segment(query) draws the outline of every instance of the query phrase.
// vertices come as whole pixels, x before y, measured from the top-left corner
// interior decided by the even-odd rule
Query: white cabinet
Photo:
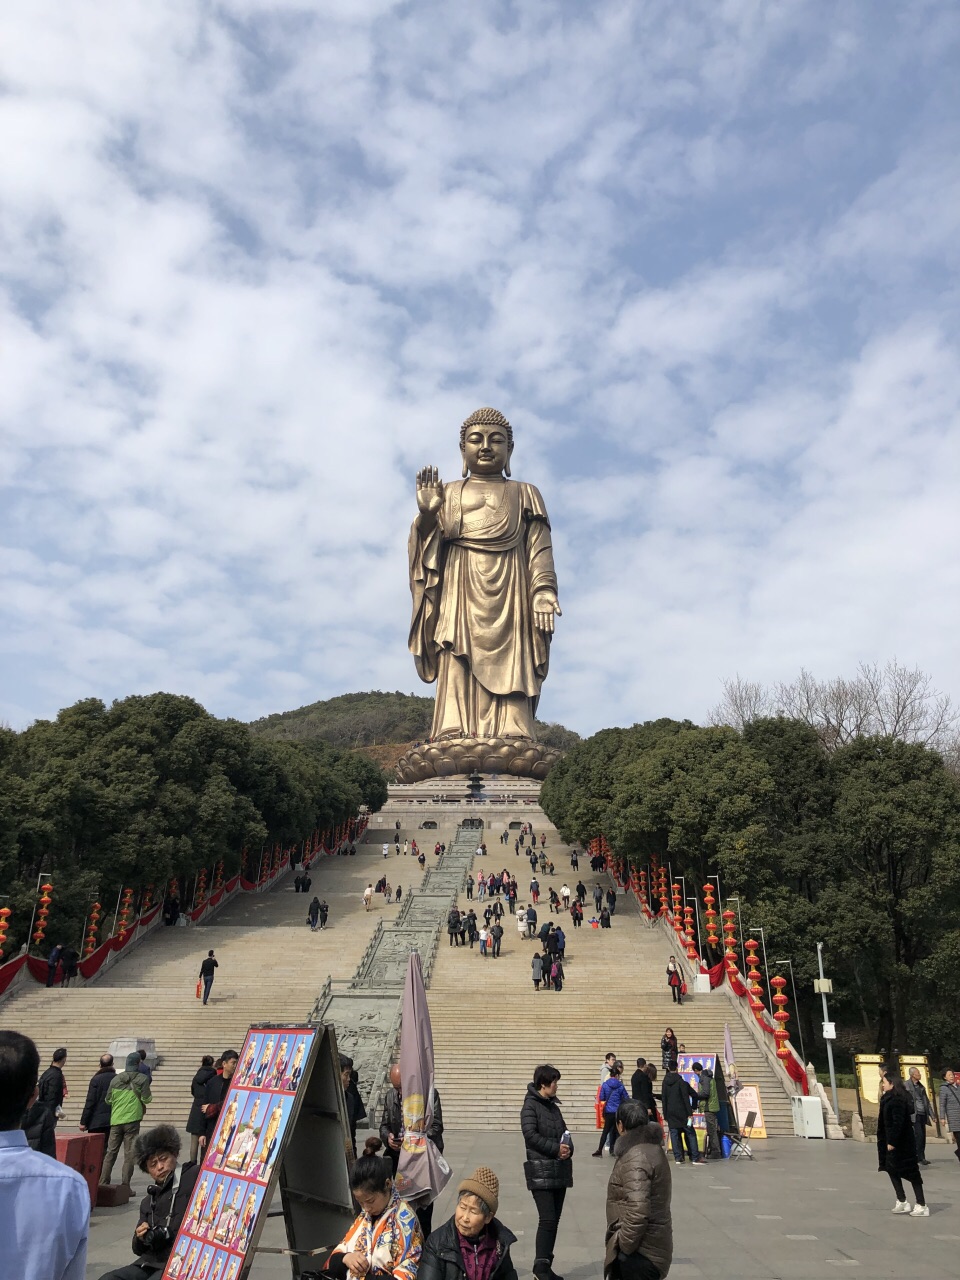
[[[819,1098],[795,1095],[791,1098],[793,1126],[795,1135],[804,1138],[825,1138],[825,1132],[822,1106]]]

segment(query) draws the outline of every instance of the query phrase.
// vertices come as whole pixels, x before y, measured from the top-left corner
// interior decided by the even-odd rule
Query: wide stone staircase
[[[764,1055],[724,993],[687,997],[678,1008],[664,982],[671,940],[641,919],[631,895],[620,895],[611,929],[572,928],[568,913],[553,917],[545,900],[549,886],[585,884],[591,909],[593,885],[599,881],[606,891],[611,879],[591,873],[588,859],[581,854],[579,872],[571,871],[568,852],[541,813],[529,816],[536,831],[547,831],[547,852],[556,865],[556,875],[538,875],[541,891],[537,928],[547,917],[561,923],[566,936],[565,982],[561,992],[533,989],[530,964],[536,943],[520,939],[514,916],[505,915],[501,957],[481,959],[478,949],[450,947],[444,935],[428,996],[433,1028],[437,1086],[442,1098],[445,1123],[452,1128],[518,1129],[523,1094],[537,1063],[551,1062],[563,1073],[559,1091],[565,1119],[573,1132],[595,1131],[594,1102],[604,1055],[613,1050],[624,1060],[627,1083],[639,1055],[661,1068],[660,1039],[670,1025],[688,1052],[722,1055],[725,1023],[730,1027],[740,1081],[759,1086],[768,1135],[793,1134],[789,1098]],[[494,842],[486,859],[474,859],[474,871],[507,868],[517,874],[521,902],[529,901],[529,861]],[[460,897],[461,910],[468,906],[465,894]]]
[[[0,1025],[30,1035],[37,1043],[44,1066],[59,1045],[68,1048],[66,1126],[73,1129],[79,1121],[89,1079],[113,1039],[126,1036],[154,1037],[160,1064],[154,1074],[149,1120],[184,1125],[191,1105],[190,1082],[203,1054],[219,1055],[225,1048],[241,1046],[247,1027],[256,1022],[306,1021],[326,977],[350,978],[379,920],[395,915],[400,909],[377,895],[370,912],[363,911],[362,889],[383,872],[382,858],[361,846],[356,857],[321,858],[311,869],[312,883],[309,896],[294,893],[291,873],[271,893],[236,897],[206,927],[158,928],[99,982],[73,989],[28,987],[0,1006]],[[212,947],[220,964],[207,1007],[194,996],[200,961]],[[306,925],[307,905],[314,894],[329,901],[330,913],[327,929],[313,933]],[[405,890],[420,882],[421,873],[414,858],[386,867],[394,886],[399,878]]]

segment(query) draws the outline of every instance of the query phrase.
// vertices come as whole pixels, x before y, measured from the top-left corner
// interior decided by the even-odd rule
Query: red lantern
[[[41,895],[39,899],[39,906],[36,916],[36,927],[32,936],[34,941],[38,946],[42,941],[46,932],[46,928],[52,897],[53,884],[45,882],[41,887]]]
[[[90,955],[97,949],[97,936],[103,908],[99,902],[95,902],[89,912],[84,949],[84,958]]]
[[[214,885],[213,888],[213,892],[216,893],[221,889],[223,882],[223,861],[221,860],[216,865]]]
[[[132,910],[133,889],[123,889],[121,906],[118,918],[118,930],[117,935],[121,943],[125,941],[127,933],[129,932],[129,922]]]
[[[762,1021],[763,1012],[765,1007],[761,996],[762,988],[760,980],[762,976],[758,966],[759,964],[757,952],[760,944],[751,938],[744,943],[747,953],[748,977],[748,987],[751,993],[749,999],[750,1007],[758,1021]]]
[[[686,950],[688,959],[695,962],[698,958],[694,929],[693,908],[689,905],[684,906],[684,929]]]
[[[703,888],[705,907],[704,912],[707,930],[707,945],[714,950],[719,946],[719,938],[717,934],[717,914],[715,908],[715,900],[712,883],[708,882]]]
[[[682,931],[682,892],[680,884],[674,881],[672,888],[672,894],[673,926],[677,934],[680,935]]]
[[[9,919],[12,913],[11,908],[4,907],[0,909],[0,959],[1,961],[6,943],[6,935],[9,924]]]
[[[735,913],[729,908],[722,914],[725,951],[725,966],[728,974],[736,973],[738,957],[734,938],[736,917]]]
[[[203,905],[206,899],[206,892],[207,874],[206,869],[202,869],[199,874],[195,891],[195,899],[194,903],[195,907],[199,907]]]
[[[785,1028],[790,1016],[785,1009],[789,1002],[782,989],[786,986],[786,979],[779,974],[771,979],[770,984],[776,991],[771,1003],[778,1008],[773,1016],[778,1025],[774,1033],[774,1038],[777,1046],[776,1051],[778,1058],[784,1060],[792,1057],[792,1051],[786,1046],[789,1039],[789,1032]]]

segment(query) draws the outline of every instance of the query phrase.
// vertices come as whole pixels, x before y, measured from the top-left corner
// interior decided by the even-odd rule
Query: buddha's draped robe
[[[542,683],[547,674],[550,636],[534,627],[533,597],[540,588],[557,589],[548,516],[540,492],[530,483],[505,480],[499,505],[464,514],[461,505],[465,480],[447,484],[435,528],[425,536],[414,521],[409,540],[409,570],[414,609],[409,642],[421,680],[438,683],[432,737],[465,735],[485,739],[508,737],[535,738],[534,718]]]

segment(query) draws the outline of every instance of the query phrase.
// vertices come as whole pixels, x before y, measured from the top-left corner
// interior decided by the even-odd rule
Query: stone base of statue
[[[397,781],[408,784],[435,777],[444,778],[468,777],[473,773],[505,775],[543,780],[563,753],[530,739],[518,738],[483,739],[463,737],[447,738],[422,744],[407,751],[397,763]]]

